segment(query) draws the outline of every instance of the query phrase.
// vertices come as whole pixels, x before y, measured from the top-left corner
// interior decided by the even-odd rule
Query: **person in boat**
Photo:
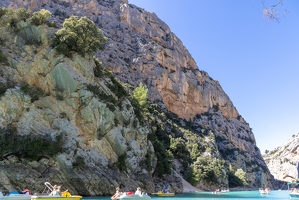
[[[48,195],[50,196],[60,196],[61,194],[60,190],[61,186],[54,185],[53,188],[52,192]]]
[[[116,187],[116,193],[110,198],[113,200],[119,198],[121,194],[120,189],[119,187]]]
[[[162,189],[162,193],[168,193],[169,191],[169,187],[167,182]]]
[[[29,190],[24,188],[21,193],[21,194],[25,194],[29,195],[30,193],[30,191]]]
[[[220,192],[220,189],[216,189],[213,193],[212,191],[212,194],[216,194]]]
[[[135,195],[141,195],[142,193],[141,192],[141,188],[139,186],[135,192]]]

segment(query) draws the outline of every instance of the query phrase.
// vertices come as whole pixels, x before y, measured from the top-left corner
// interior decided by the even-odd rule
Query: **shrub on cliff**
[[[8,64],[8,60],[6,56],[0,51],[0,63],[7,64]]]
[[[49,136],[38,137],[34,134],[22,135],[18,135],[17,132],[16,127],[11,126],[6,129],[0,129],[0,158],[4,158],[10,155],[14,155],[20,158],[23,158],[31,160],[36,160],[42,156],[47,156],[51,157],[56,155],[63,150],[62,147],[63,144],[62,135],[58,135],[54,140]]]
[[[51,15],[52,15],[50,11],[43,9],[39,10],[41,11],[35,12],[33,14],[32,18],[32,22],[34,25],[38,25],[37,26],[42,24],[46,22],[47,19],[51,17]]]
[[[41,97],[45,96],[44,92],[39,88],[35,88],[27,84],[21,87],[21,91],[30,96],[31,98],[31,102],[33,102],[37,100]]]
[[[242,184],[242,186],[246,186],[247,185],[246,176],[246,172],[244,171],[240,168],[236,170],[238,171],[235,172],[235,176],[239,178],[241,180]]]
[[[28,11],[24,8],[15,9],[4,8],[0,8],[0,26],[8,27],[11,31],[18,33],[19,31],[23,29],[28,28],[28,26],[33,25],[38,26],[46,23],[49,27],[56,27],[56,22],[54,21],[50,22],[46,20],[52,16],[51,12],[47,10],[43,9],[39,11],[33,13],[30,11]],[[19,22],[27,22],[27,27],[23,24]]]
[[[235,172],[231,165],[229,165],[229,168],[227,172],[228,177],[229,187],[234,187],[245,186],[247,185],[246,178],[246,172],[245,172],[241,169],[239,169],[236,171]]]
[[[138,102],[141,107],[146,107],[148,94],[148,90],[146,86],[141,83],[140,82],[139,86],[134,89],[133,94],[134,97]]]
[[[2,26],[6,26],[12,29],[13,30],[17,30],[17,23],[22,20],[25,21],[29,18],[32,17],[32,13],[24,8],[20,8],[15,10],[11,9],[1,8],[0,13],[1,20],[1,24]]]
[[[214,158],[203,156],[201,156],[197,158],[197,159],[192,165],[193,172],[192,177],[188,177],[191,179],[189,179],[190,183],[195,185],[202,181],[217,183],[218,179],[223,177],[224,179],[225,175],[223,171],[224,167],[224,160],[219,159],[217,160],[212,159]]]
[[[102,31],[98,28],[96,26],[93,22],[86,17],[79,18],[76,16],[72,16],[65,20],[63,24],[63,28],[56,32],[54,40],[53,45],[57,47],[56,50],[59,52],[68,56],[70,55],[69,51],[74,51],[78,53],[83,56],[87,54],[94,54],[98,50],[103,50],[104,47],[108,39],[102,35]]]

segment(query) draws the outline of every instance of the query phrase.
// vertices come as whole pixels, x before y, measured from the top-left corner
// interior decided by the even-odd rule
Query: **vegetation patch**
[[[197,160],[192,165],[193,172],[192,177],[189,178],[190,183],[195,185],[201,181],[203,180],[204,181],[212,183],[217,183],[218,179],[220,178],[224,178],[223,170],[225,161],[220,159],[218,160],[214,159],[210,157],[202,156],[201,156],[197,158]]]
[[[4,83],[0,82],[0,96],[6,92],[7,88]]]
[[[4,64],[8,64],[8,60],[6,56],[0,51],[0,63]]]
[[[30,85],[27,84],[25,85],[21,88],[21,91],[30,96],[31,98],[31,102],[33,102],[37,100],[41,97],[44,97],[45,95],[43,91],[39,88],[35,88],[30,86]]]
[[[63,145],[62,135],[58,135],[54,140],[49,136],[44,136],[40,137],[32,134],[26,135],[18,135],[16,128],[12,127],[6,129],[0,129],[0,155],[2,159],[10,155],[14,155],[20,158],[23,158],[31,160],[37,160],[39,157],[44,156],[52,157],[63,151],[62,145]]]
[[[125,162],[127,158],[127,154],[125,153],[123,154],[122,155],[118,157],[118,160],[115,164],[117,168],[121,171],[125,171],[127,169],[126,164]]]
[[[96,26],[91,20],[86,17],[82,17],[80,18],[76,16],[72,16],[66,19],[63,24],[63,28],[57,31],[54,38],[53,42],[53,46],[55,46],[57,51],[67,56],[71,56],[69,52],[73,51],[78,53],[83,56],[90,55],[94,54],[97,50],[103,50],[105,45],[108,39],[102,35],[102,31],[98,28]]]
[[[86,166],[85,165],[84,158],[80,156],[76,156],[75,160],[72,164],[73,168],[78,168]]]
[[[107,94],[99,89],[99,87],[94,85],[88,84],[87,87],[87,89],[93,93],[95,95],[101,100],[106,103],[108,108],[113,112],[115,111],[115,105],[117,102],[115,98],[114,99],[113,95]]]
[[[29,25],[33,25],[37,26],[48,23],[47,19],[51,17],[51,12],[42,8],[40,11],[34,12],[28,11],[24,8],[13,9],[7,8],[0,8],[0,16],[1,20],[0,20],[2,27],[3,25],[7,26],[11,29],[15,30],[19,30],[23,26],[18,26],[19,21],[29,22]]]
[[[146,170],[151,171],[152,169],[151,158],[152,152],[150,152],[148,151],[146,155],[144,160],[140,161],[140,166],[146,169]]]

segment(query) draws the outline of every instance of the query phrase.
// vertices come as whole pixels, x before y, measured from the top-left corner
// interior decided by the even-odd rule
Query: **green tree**
[[[103,50],[104,47],[108,39],[102,35],[102,31],[98,28],[96,26],[93,22],[86,17],[79,18],[76,16],[72,16],[65,20],[63,24],[63,28],[56,32],[56,36],[54,42],[55,47],[57,44],[58,49],[56,49],[62,53],[66,53],[70,50],[75,51],[84,56],[87,54],[94,54],[98,50]]]
[[[245,172],[240,168],[236,170],[238,171],[235,172],[235,176],[238,177],[241,181],[243,186],[246,186],[247,185],[246,176],[246,172]]]
[[[1,19],[0,20],[2,26],[4,25],[9,27],[13,29],[13,30],[17,30],[17,23],[22,20],[25,21],[32,16],[32,13],[30,11],[26,11],[26,9],[24,8],[20,8],[15,10],[13,9],[8,9],[2,8],[0,11],[0,15],[2,15]]]
[[[28,12],[25,8],[18,8],[20,9],[16,9],[14,12],[14,14],[16,18],[18,21],[23,20],[25,21],[32,16],[32,14],[29,10]]]
[[[174,155],[179,158],[182,159],[186,159],[190,157],[190,154],[188,150],[187,149],[186,145],[186,141],[185,141],[181,138],[180,137],[176,138],[174,138],[170,136],[170,149],[173,154]]]
[[[230,163],[229,166],[227,173],[228,177],[229,187],[234,187],[243,186],[243,182],[242,181],[239,177],[235,175],[235,171]],[[238,171],[237,175],[239,173]]]
[[[147,87],[141,83],[140,83],[138,87],[135,88],[133,92],[133,96],[138,102],[141,107],[146,107],[147,103],[148,91]]]
[[[200,156],[202,157],[198,157],[196,161],[191,165],[193,168],[193,177],[190,179],[193,184],[197,184],[198,183],[202,180],[209,182],[217,183],[218,179],[224,177],[223,168],[224,170],[224,160],[215,160],[212,158],[204,156]]]
[[[8,12],[8,9],[3,7],[1,7],[0,10],[0,18]]]
[[[46,22],[47,19],[51,17],[52,13],[50,11],[43,9],[39,10],[41,11],[35,12],[33,14],[32,19],[32,23],[38,26],[39,25],[40,25]]]

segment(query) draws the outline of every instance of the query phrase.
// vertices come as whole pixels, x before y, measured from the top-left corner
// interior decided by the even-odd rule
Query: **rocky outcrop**
[[[2,3],[8,7],[15,8],[24,7],[31,10],[37,10],[42,7],[54,13],[58,13],[63,12],[65,17],[74,14],[81,16],[86,16],[97,22],[109,38],[108,48],[99,56],[104,65],[109,67],[119,77],[135,86],[140,82],[147,80],[147,85],[151,92],[150,96],[152,101],[163,101],[168,110],[175,113],[180,117],[190,119],[196,115],[206,112],[217,103],[224,116],[231,118],[235,118],[239,115],[236,109],[217,81],[209,81],[210,77],[206,73],[199,71],[196,63],[182,43],[166,24],[157,17],[155,13],[150,13],[131,4],[124,0],[123,1],[69,0],[59,2],[47,0],[37,2],[28,0]],[[62,21],[60,16],[56,16],[54,20]],[[133,69],[137,73],[131,73]]]
[[[135,81],[130,83],[136,85],[136,82],[146,82],[147,85],[151,92],[150,97],[152,101],[162,101],[168,110],[177,114],[180,118],[191,119],[198,114],[204,113],[217,104],[225,116],[229,118],[235,118],[239,115],[227,95],[223,91],[217,81],[210,81],[210,77],[206,73],[199,71],[197,66],[194,60],[176,35],[170,31],[170,28],[153,13],[147,12],[132,5],[123,5],[120,14],[119,27],[116,33],[110,31],[111,23],[107,26],[107,33],[111,38],[112,47],[108,51],[117,59],[127,61],[121,65],[114,65],[104,56],[100,56],[104,64],[110,67],[116,75],[125,81]],[[124,52],[117,47],[126,45],[127,47]],[[126,35],[120,35],[125,31]],[[130,73],[133,70],[138,73]],[[117,15],[113,16],[117,19]],[[104,31],[106,27],[103,26]]]
[[[1,81],[7,85],[19,86],[7,90],[0,100],[0,126],[6,128],[12,124],[16,125],[19,134],[50,135],[54,138],[61,134],[66,141],[63,147],[68,150],[53,158],[45,158],[26,165],[28,169],[40,185],[46,178],[57,183],[64,181],[66,186],[83,195],[100,195],[111,194],[116,186],[120,186],[124,189],[133,189],[137,186],[141,186],[149,192],[154,192],[163,178],[169,180],[174,192],[183,192],[181,179],[173,170],[170,176],[152,177],[158,159],[153,155],[154,149],[152,144],[148,139],[148,134],[156,129],[136,121],[136,116],[129,98],[119,98],[109,87],[111,80],[107,77],[103,78],[95,77],[93,70],[96,66],[93,60],[74,55],[72,59],[59,55],[49,44],[49,39],[57,30],[52,28],[28,26],[23,22],[23,35],[13,35],[6,33],[4,53],[9,59],[9,65],[2,65]],[[202,152],[204,156],[211,157],[216,160],[224,159],[227,167],[230,163],[235,170],[241,168],[246,172],[249,187],[256,188],[266,185],[271,186],[272,178],[256,145],[254,136],[248,124],[239,114],[237,110],[218,82],[209,77],[208,73],[199,70],[193,58],[177,36],[171,32],[170,28],[154,14],[130,4],[125,0],[71,0],[55,1],[45,0],[39,1],[25,0],[19,1],[3,0],[0,5],[11,8],[25,8],[35,11],[45,8],[54,14],[51,19],[61,24],[66,17],[73,15],[86,16],[94,21],[103,31],[108,40],[104,51],[97,52],[96,56],[102,61],[104,67],[109,70],[122,82],[134,88],[141,82],[148,87],[150,103],[157,104],[164,112],[176,115],[179,121],[174,127],[163,127],[164,132],[174,137],[182,137],[181,128],[190,125],[194,135],[198,136],[197,144],[207,144],[209,152]],[[113,96],[121,105],[111,109],[111,105],[88,89],[87,85],[96,86],[100,92]],[[41,89],[45,95],[34,101],[19,88],[25,83],[32,87]],[[223,169],[223,177],[217,179],[219,184],[213,185],[202,182],[196,186],[207,190],[229,184]],[[13,185],[10,180],[18,180],[13,173],[1,173],[6,181],[1,187],[7,189]],[[39,39],[40,45],[26,44],[26,36],[29,32]],[[124,155],[127,169],[123,174],[115,167]],[[141,165],[145,159],[150,159],[151,166],[147,169]],[[73,167],[77,159],[84,159],[84,165]],[[7,167],[7,159],[15,159],[10,157],[5,157],[0,166]],[[16,167],[24,161],[16,159],[14,166]],[[165,124],[169,122],[164,119],[158,119]]]
[[[116,94],[107,87],[111,81],[108,77],[101,79],[94,76],[94,68],[96,68],[94,61],[74,54],[71,59],[58,53],[49,46],[49,39],[54,35],[54,30],[45,26],[36,27],[26,23],[22,22],[16,26],[20,30],[16,32],[2,26],[1,29],[5,42],[1,49],[8,59],[8,64],[1,65],[1,79],[3,83],[12,82],[15,87],[7,89],[0,99],[0,123],[3,133],[11,126],[15,127],[18,134],[23,135],[36,135],[36,137],[50,136],[54,141],[58,136],[62,138],[64,151],[54,158],[48,157],[47,153],[35,161],[28,161],[8,152],[2,156],[0,161],[1,181],[1,190],[22,189],[22,187],[30,187],[34,191],[42,191],[46,180],[55,183],[64,183],[64,187],[84,195],[105,195],[113,193],[115,187],[121,185],[129,186],[131,190],[140,185],[151,192],[155,190],[154,185],[150,182],[153,171],[148,171],[139,165],[149,152],[154,152],[153,147],[147,136],[150,131],[148,127],[140,125],[136,119],[133,108],[129,99],[125,97],[120,100],[122,106],[112,109],[93,92],[89,90],[87,86],[96,85],[98,91],[112,95],[117,98]],[[126,159],[120,163],[126,167],[128,173],[125,177],[121,178],[124,174],[120,173],[118,168],[113,165],[120,162],[119,157],[126,155]],[[29,89],[38,88],[41,93],[37,98],[33,98],[33,94],[29,94],[23,89],[29,84]],[[28,31],[29,37],[42,38],[39,45],[31,45],[27,32],[22,31],[29,29],[35,31]],[[154,169],[156,159],[152,153],[149,158]],[[19,183],[15,180],[24,180]]]
[[[293,182],[297,180],[298,178],[298,173],[299,151],[299,135],[294,135],[293,138],[288,141],[283,145],[278,147],[271,151],[270,151],[263,155],[263,157],[271,173],[274,177],[277,180],[285,182]]]

